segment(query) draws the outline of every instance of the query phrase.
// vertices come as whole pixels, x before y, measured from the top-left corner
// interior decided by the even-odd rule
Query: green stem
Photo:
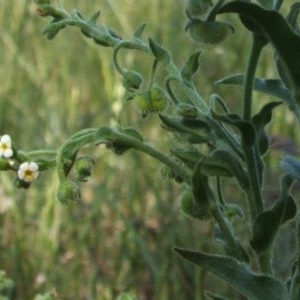
[[[234,233],[232,231],[230,226],[226,221],[220,209],[216,204],[215,206],[211,211],[212,214],[219,226],[221,231],[222,231],[223,236],[232,252],[232,256],[233,256],[240,261],[244,260],[243,256],[239,247],[237,244]]]
[[[58,176],[60,180],[62,180],[68,175],[66,174],[65,173],[64,164],[64,160],[69,159],[74,159],[73,156],[79,149],[85,145],[95,142],[95,133],[97,132],[97,128],[88,128],[90,129],[85,129],[76,133],[72,136],[58,149],[57,154],[56,160]],[[67,153],[70,152],[72,153]]]
[[[261,175],[259,172],[257,157],[256,158],[254,146],[250,148],[244,144],[244,149],[246,162],[249,174],[250,184],[249,201],[252,222],[253,224],[257,217],[263,210],[263,204],[261,192],[261,180],[260,182]],[[262,49],[265,44],[257,35],[253,35],[253,41],[251,51],[248,62],[245,79],[243,94],[243,119],[246,121],[251,122],[252,116],[252,99],[253,85],[255,73],[260,55]]]
[[[220,180],[222,180],[218,175],[216,178],[217,192],[219,203],[224,206],[226,205],[226,202],[223,196],[222,187],[222,181]]]
[[[116,131],[114,131],[114,135],[111,139],[122,143],[130,145],[132,147],[137,150],[145,153],[159,161],[163,163],[169,167],[179,176],[186,182],[189,183],[191,182],[191,175],[183,166],[179,164],[171,158],[158,150],[155,148],[141,141],[124,134]]]
[[[272,249],[269,249],[262,253],[261,253],[258,255],[260,267],[261,268],[261,272],[265,274],[271,275],[273,274],[273,270],[271,264],[271,257]]]
[[[149,89],[153,86],[155,74],[157,68],[158,62],[159,61],[155,58],[152,65],[150,74],[149,79],[149,81],[147,85],[147,89],[148,87]]]

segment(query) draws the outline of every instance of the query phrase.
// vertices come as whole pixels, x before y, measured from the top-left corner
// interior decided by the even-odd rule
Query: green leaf
[[[287,102],[288,106],[292,102],[292,98],[291,94],[285,87],[282,83],[282,81],[277,79],[268,79],[257,77],[255,77],[254,81],[253,88],[255,91],[259,91],[276,97]],[[235,74],[221,79],[214,83],[216,84],[229,85],[235,85],[242,86],[244,85],[245,75],[243,74]]]
[[[114,133],[112,128],[108,126],[101,126],[97,131],[95,137],[95,145],[105,143],[112,140]]]
[[[232,177],[235,174],[233,174],[231,166],[228,160],[228,152],[224,150],[215,150],[208,156],[206,158],[202,166],[202,173],[208,176]]]
[[[144,21],[143,23],[141,23],[135,31],[133,35],[134,39],[142,40],[140,39],[142,39],[142,35],[144,31],[144,30],[147,25]]]
[[[271,121],[272,117],[272,110],[276,107],[282,103],[283,102],[272,102],[267,104],[261,109],[259,113],[252,117],[252,124],[254,125],[256,132],[257,143],[259,147],[259,151],[262,156],[268,149],[269,145],[269,140],[267,135],[265,131],[265,126]]]
[[[192,77],[197,71],[199,67],[199,59],[201,52],[202,51],[197,51],[193,53],[192,53],[188,60],[187,61],[184,65],[181,71],[181,75],[184,81],[190,82]]]
[[[188,168],[193,169],[199,160],[204,158],[205,156],[199,152],[195,150],[188,150],[176,149],[172,149],[170,150],[171,154],[172,154],[183,162]]]
[[[294,113],[299,121],[300,119],[300,114],[299,109],[290,92],[285,86],[281,80],[277,79],[267,79],[256,77],[254,80],[253,89],[256,91],[262,92],[269,95],[274,96],[282,100],[287,104],[290,111]],[[215,84],[235,85],[243,86],[245,78],[244,74],[236,74],[224,78],[219,80]]]
[[[225,13],[232,12],[249,17],[261,27],[275,48],[287,71],[291,85],[291,87],[295,101],[299,104],[300,102],[300,61],[299,57],[300,47],[300,37],[293,30],[281,14],[273,10],[266,10],[255,4],[241,1],[233,1],[223,6],[219,11],[219,13]]]
[[[288,300],[288,294],[284,285],[279,281],[273,277],[254,273],[250,270],[247,264],[238,262],[237,260],[230,257],[205,254],[205,253],[190,251],[185,249],[175,248],[174,249],[177,253],[189,261],[215,274],[226,281],[251,300],[264,300],[268,299],[277,300]]]
[[[212,110],[211,109],[211,114],[213,118],[217,120],[230,125],[237,128],[240,131],[243,142],[246,146],[250,147],[254,145],[256,137],[255,130],[251,123],[246,121],[242,120],[239,115],[230,113],[221,115],[216,113]]]
[[[268,210],[261,213],[255,221],[253,228],[253,237],[250,243],[253,249],[258,253],[265,251],[271,248],[273,242],[280,227],[281,226],[296,215],[297,209],[293,197],[289,195],[288,190],[292,182],[291,177],[287,176],[283,176],[281,184],[281,193],[277,202],[273,206],[272,208]]]
[[[169,53],[160,45],[154,40],[151,38],[149,38],[149,45],[151,50],[153,54],[159,62],[160,62],[164,65],[170,64],[169,63],[171,59]]]
[[[191,143],[196,144],[205,143],[211,141],[213,141],[213,137],[211,133],[210,127],[203,121],[199,119],[193,119],[177,117],[170,117],[160,113],[160,118],[163,123],[163,127],[169,130],[180,134],[183,139]]]
[[[96,11],[98,12],[95,12],[93,16],[88,20],[88,23],[93,24],[91,25],[96,25],[99,17],[100,17],[101,12],[100,11]]]

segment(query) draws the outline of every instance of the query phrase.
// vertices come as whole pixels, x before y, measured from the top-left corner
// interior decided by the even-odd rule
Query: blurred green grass
[[[192,222],[183,218],[178,210],[177,199],[180,186],[161,179],[159,173],[160,165],[149,158],[130,152],[119,158],[103,148],[84,148],[82,153],[93,153],[97,163],[91,180],[82,186],[82,203],[66,207],[57,202],[55,195],[58,183],[55,172],[44,174],[27,192],[13,188],[13,174],[0,174],[0,269],[5,270],[15,283],[15,288],[7,293],[8,299],[33,299],[35,294],[55,290],[61,299],[95,299],[106,300],[115,299],[122,291],[132,291],[141,299],[184,299],[199,300],[204,299],[203,292],[206,288],[214,290],[216,285],[231,299],[242,299],[222,282],[211,275],[183,261],[172,252],[173,245],[206,251],[216,246],[208,242],[213,233],[213,224]],[[47,41],[41,34],[41,29],[47,20],[38,17],[33,2],[28,0],[0,1],[0,49],[1,53],[0,70],[0,132],[10,134],[17,146],[25,150],[44,148],[55,149],[70,135],[80,129],[108,124],[117,124],[135,126],[146,135],[146,139],[162,148],[167,149],[168,136],[157,125],[157,117],[153,116],[144,121],[132,106],[123,103],[124,93],[119,76],[113,69],[111,49],[101,48],[80,35],[78,29],[68,28],[59,33],[53,41]],[[84,16],[92,15],[98,8],[102,11],[100,22],[107,23],[124,37],[130,37],[137,26],[144,21],[149,22],[144,37],[151,36],[159,40],[166,48],[171,50],[174,61],[181,65],[197,45],[190,42],[182,30],[184,23],[181,1],[140,1],[124,0],[88,1],[62,1],[66,9],[78,8]],[[213,91],[212,83],[224,75],[241,71],[246,58],[247,44],[244,31],[236,33],[238,38],[202,54],[200,71],[195,80],[206,98]],[[122,63],[147,75],[152,61],[143,54],[123,51]],[[240,89],[232,88],[228,94],[229,104],[237,113],[241,105],[232,100],[240,98]],[[228,191],[235,202],[244,197],[229,186]],[[285,130],[286,119],[280,115],[282,120],[276,123],[276,131]],[[161,70],[157,77],[158,83],[162,84],[164,74]],[[221,86],[217,91],[225,92]],[[264,73],[269,68],[260,70]]]

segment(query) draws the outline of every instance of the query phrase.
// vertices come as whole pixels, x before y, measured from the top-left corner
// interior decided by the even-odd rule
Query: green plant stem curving
[[[117,140],[117,141],[131,146],[131,147],[148,155],[163,163],[169,167],[179,176],[186,182],[190,185],[191,179],[191,175],[189,171],[184,167],[180,164],[179,164],[171,158],[150,145],[122,133],[115,131],[113,137],[111,138]]]

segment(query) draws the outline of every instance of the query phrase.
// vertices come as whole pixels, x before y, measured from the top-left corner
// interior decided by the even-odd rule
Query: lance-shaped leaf
[[[221,115],[216,113],[212,110],[211,109],[211,114],[213,118],[217,120],[237,128],[240,131],[243,142],[245,145],[250,147],[254,145],[256,137],[255,132],[255,130],[251,123],[246,121],[242,120],[239,115],[235,114],[225,114]]]
[[[212,172],[214,168],[213,167],[218,164],[220,169],[221,165],[224,171],[226,169],[227,173],[232,175],[233,176],[235,176],[240,186],[243,190],[248,190],[249,186],[249,182],[248,175],[244,169],[243,168],[238,159],[235,157],[229,152],[225,150],[216,150],[208,157],[208,161],[212,164],[207,166],[211,169],[208,171]]]
[[[192,53],[188,60],[187,61],[184,65],[181,71],[181,75],[184,81],[190,82],[192,77],[197,71],[199,67],[199,59],[201,52],[202,51],[197,51],[193,53]]]
[[[253,89],[256,91],[262,92],[269,95],[274,96],[284,101],[287,105],[290,111],[294,113],[298,120],[300,120],[300,115],[299,108],[293,98],[290,91],[286,88],[282,81],[278,79],[268,79],[257,77],[255,77],[253,85]],[[243,74],[236,74],[224,78],[217,81],[215,84],[233,85],[244,86],[245,75]]]
[[[90,25],[93,26],[97,25],[97,21],[100,16],[101,12],[99,11],[98,11],[86,22]],[[91,38],[92,36],[91,32],[89,31],[91,30],[85,29],[82,28],[81,31],[86,37]]]
[[[255,273],[251,271],[246,263],[241,263],[230,257],[215,255],[210,255],[205,253],[190,251],[185,249],[175,248],[174,250],[180,255],[189,261],[215,274],[227,282],[248,298],[252,300],[264,300],[268,299],[277,300],[287,300],[289,299],[287,291],[284,285],[278,280],[270,276]]]
[[[204,143],[208,142],[212,140],[212,136],[210,128],[205,122],[199,119],[192,119],[177,117],[171,117],[161,114],[160,117],[163,123],[163,127],[169,130],[180,134],[182,138],[191,143],[199,144],[200,143]]]
[[[289,80],[289,76],[288,71],[284,63],[277,53],[275,53],[275,57],[274,57],[276,64],[277,70],[279,75],[286,87],[290,89],[291,87]],[[298,3],[294,3],[291,7],[288,15],[286,18],[286,20],[292,29],[298,34],[299,34],[299,30],[297,22],[297,20],[299,12],[300,4]]]
[[[169,54],[166,49],[165,49],[154,40],[151,38],[149,38],[149,45],[152,52],[156,59],[164,65],[170,64],[169,63],[171,59]]]
[[[266,10],[255,4],[241,1],[233,1],[223,6],[219,11],[219,13],[227,13],[232,12],[249,17],[261,27],[275,48],[288,73],[290,83],[294,98],[299,105],[300,102],[300,61],[299,57],[300,47],[300,37],[295,33],[281,14],[273,10]]]
[[[272,208],[268,210],[261,213],[255,221],[253,228],[253,237],[250,243],[253,249],[258,253],[260,253],[267,250],[271,247],[279,228],[285,223],[296,215],[297,209],[293,197],[289,195],[288,190],[292,183],[292,180],[290,176],[287,175],[282,178],[281,187],[281,192],[279,198]]]
[[[142,23],[141,23],[135,31],[133,35],[134,39],[142,40],[140,39],[142,39],[142,35],[147,24],[144,22]]]
[[[272,110],[276,107],[282,103],[283,102],[272,102],[267,104],[261,109],[259,113],[254,116],[253,115],[252,122],[256,131],[257,144],[258,144],[260,154],[262,155],[268,150],[269,144],[269,139],[265,131],[265,126],[271,121],[272,117]]]
[[[193,169],[200,160],[205,158],[202,163],[202,167],[201,171],[204,175],[209,176],[219,176],[230,177],[235,176],[240,186],[243,190],[247,190],[249,187],[249,181],[248,176],[246,172],[241,165],[239,161],[230,152],[223,150],[216,150],[212,152],[208,157],[195,150],[191,150],[187,151],[179,149],[172,149],[171,153],[183,162],[188,168]]]
[[[194,169],[194,168],[198,161],[204,158],[206,156],[196,150],[189,150],[175,149],[171,149],[170,152],[181,161],[190,169]]]
[[[291,94],[288,89],[286,89],[281,80],[275,79],[268,79],[257,77],[255,77],[254,81],[253,88],[255,91],[259,91],[269,95],[274,96],[282,100],[284,100],[290,107],[291,101],[292,103],[292,98]],[[214,83],[216,84],[229,85],[233,85],[244,86],[245,76],[244,74],[235,74],[221,79]]]

